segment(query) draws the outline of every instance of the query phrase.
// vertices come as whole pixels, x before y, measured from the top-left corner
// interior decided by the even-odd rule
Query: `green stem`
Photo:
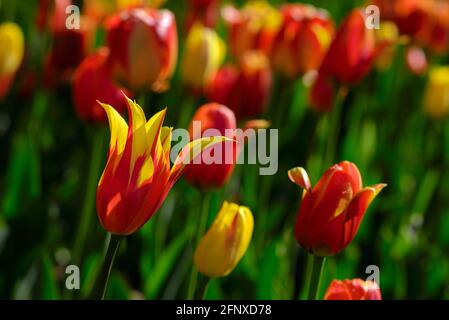
[[[206,191],[202,193],[203,196],[202,207],[199,218],[197,228],[193,250],[195,250],[199,243],[204,233],[206,228],[209,210],[210,202],[210,193]],[[192,262],[192,267],[189,279],[189,282],[187,294],[187,299],[192,300],[194,297],[197,284],[198,276],[198,272]]]
[[[105,257],[99,273],[97,277],[96,282],[94,288],[94,292],[92,296],[92,299],[100,300],[104,300],[106,293],[109,279],[110,275],[115,259],[117,252],[121,242],[124,237],[116,235],[111,234],[110,237]]]
[[[105,131],[96,129],[92,142],[91,156],[87,184],[85,191],[85,197],[74,245],[73,254],[73,263],[80,266],[84,249],[91,225],[95,215],[94,213],[96,189],[100,173],[103,153],[103,146],[105,138]]]
[[[340,133],[341,122],[343,105],[344,105],[344,99],[346,96],[346,88],[341,88],[338,92],[332,111],[328,114],[328,118],[327,120],[329,125],[327,133],[327,142],[324,154],[321,173],[322,172],[333,164],[336,159],[336,153],[338,141],[338,137]]]
[[[325,263],[325,257],[322,257],[312,256],[313,263],[312,266],[312,272],[310,276],[310,283],[307,296],[308,300],[317,300],[319,295],[320,283]]]
[[[204,299],[206,295],[210,278],[200,275],[199,283],[198,288],[196,291],[195,298],[197,300],[204,300]]]
[[[305,273],[305,277],[303,278],[305,282],[303,287],[299,294],[298,299],[301,299],[307,295],[310,289],[311,278],[313,266],[314,259],[314,255],[308,253],[307,257]]]

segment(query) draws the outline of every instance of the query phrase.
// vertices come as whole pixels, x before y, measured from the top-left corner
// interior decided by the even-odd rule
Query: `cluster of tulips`
[[[250,208],[225,201],[210,227],[206,230],[208,210],[207,190],[221,188],[228,183],[237,163],[209,164],[186,163],[185,157],[194,158],[220,145],[233,150],[236,158],[243,148],[227,130],[239,127],[257,129],[271,126],[282,131],[282,118],[276,118],[288,106],[272,104],[275,110],[267,109],[270,99],[280,99],[273,88],[276,81],[285,85],[301,77],[307,89],[309,107],[331,123],[322,156],[321,177],[313,186],[304,167],[295,167],[287,172],[280,172],[302,189],[294,231],[295,240],[310,254],[306,282],[309,299],[319,298],[320,279],[326,257],[337,255],[352,242],[371,202],[386,185],[381,183],[365,187],[356,164],[336,158],[335,141],[343,115],[343,101],[351,89],[359,84],[373,68],[387,69],[393,62],[395,48],[405,44],[407,65],[414,74],[429,74],[424,106],[428,116],[439,118],[449,114],[449,66],[432,65],[433,58],[447,51],[449,43],[449,2],[439,0],[369,0],[380,9],[381,21],[379,28],[367,28],[365,7],[352,9],[338,26],[326,10],[299,3],[289,3],[276,8],[263,1],[250,1],[240,8],[214,0],[189,0],[182,28],[171,11],[161,8],[165,1],[83,0],[80,28],[68,28],[66,8],[74,3],[70,0],[40,0],[36,19],[36,27],[41,33],[50,34],[53,42],[43,65],[43,85],[50,90],[70,85],[75,111],[83,122],[99,126],[109,123],[110,141],[106,163],[96,189],[96,209],[100,223],[111,235],[102,268],[99,272],[92,297],[104,299],[114,259],[122,239],[135,233],[156,214],[173,186],[182,176],[205,195],[202,211],[198,216],[192,271],[189,276],[187,298],[203,298],[210,278],[223,277],[231,273],[244,255],[252,238],[254,219]],[[178,41],[183,43],[178,68],[183,82],[184,98],[207,102],[197,109],[191,121],[201,121],[203,134],[208,129],[217,129],[221,135],[195,137],[182,149],[174,163],[170,159],[173,127],[163,125],[167,109],[155,112],[147,121],[144,96],[149,94],[170,93],[171,80],[178,62]],[[15,79],[28,74],[23,69],[26,44],[20,27],[12,22],[0,24],[0,99],[7,95]],[[376,282],[354,279],[332,281],[325,294],[324,299],[381,299],[380,288]],[[228,37],[226,43],[214,29],[219,22],[224,22]],[[127,111],[127,120],[121,115]]]

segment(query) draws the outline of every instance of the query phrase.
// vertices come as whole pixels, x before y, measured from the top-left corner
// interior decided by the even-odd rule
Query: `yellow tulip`
[[[424,100],[424,107],[427,114],[432,118],[438,119],[447,116],[449,113],[449,66],[440,66],[430,69],[429,77],[425,93]]]
[[[376,65],[377,69],[381,70],[385,70],[389,69],[393,61],[395,53],[396,45],[399,41],[399,31],[396,25],[392,22],[387,21],[380,24],[380,28],[375,30],[375,35],[376,41],[379,46],[383,46],[384,48],[381,52],[376,61]]]
[[[203,26],[199,24],[195,24],[190,30],[187,38],[181,67],[182,69],[182,76],[185,83],[194,88],[202,88],[209,78],[221,65],[225,57],[226,48],[224,42],[214,30]]]
[[[12,75],[17,71],[21,64],[24,54],[24,37],[22,32],[20,28],[17,24],[9,22],[0,24],[0,77]]]
[[[243,256],[249,244],[252,235],[254,222],[252,214],[249,208],[232,203],[224,202],[222,207],[215,220],[210,228],[201,240],[195,252],[194,259],[194,263],[199,272],[209,277],[220,277],[228,275],[236,266]]]

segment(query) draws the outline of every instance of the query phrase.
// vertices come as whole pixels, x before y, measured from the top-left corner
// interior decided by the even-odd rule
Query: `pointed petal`
[[[125,121],[117,111],[113,107],[108,104],[106,104],[99,102],[101,106],[105,111],[107,115],[109,123],[111,135],[110,138],[110,150],[115,150],[118,155],[122,154],[126,144],[128,131],[128,126]]]
[[[304,189],[308,191],[311,189],[311,185],[310,180],[307,173],[305,169],[301,167],[297,167],[293,168],[288,171],[288,176],[292,182],[296,184]]]
[[[150,150],[153,155],[154,149],[157,145],[157,142],[160,136],[160,133],[167,109],[165,108],[151,117],[145,125],[146,133],[149,144]]]
[[[345,221],[351,220],[354,217],[363,215],[372,201],[380,192],[383,188],[387,186],[386,184],[377,184],[370,187],[366,187],[361,190],[354,196],[349,205],[345,217]]]

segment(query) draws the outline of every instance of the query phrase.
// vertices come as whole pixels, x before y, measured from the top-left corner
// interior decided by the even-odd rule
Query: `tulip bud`
[[[378,184],[371,187],[362,188],[362,180],[358,168],[352,163],[344,161],[329,168],[313,188],[305,170],[301,168],[296,168],[289,171],[290,180],[305,190],[296,221],[295,228],[295,236],[298,243],[306,250],[318,256],[329,256],[334,255],[344,249],[354,238],[365,213],[370,203],[386,185]]]
[[[166,111],[165,109],[159,112],[147,121],[141,106],[127,98],[129,125],[111,105],[101,104],[108,116],[111,133],[109,152],[105,168],[98,184],[96,199],[97,213],[102,226],[111,233],[119,235],[128,235],[139,229],[159,209],[172,186],[180,177],[184,171],[190,156],[195,157],[205,148],[214,144],[224,142],[224,137],[216,137],[204,138],[193,141],[183,148],[177,158],[173,161],[174,165],[170,166],[171,128],[162,126]]]
[[[193,163],[188,165],[185,173],[185,177],[188,182],[202,189],[215,188],[222,187],[228,180],[232,173],[239,153],[241,148],[236,141],[227,141],[209,148],[202,153],[212,155],[213,159],[217,159],[221,163]],[[225,136],[230,139],[235,139],[236,121],[234,112],[225,106],[215,103],[208,103],[199,108],[193,117],[189,130],[190,136],[194,139],[201,138],[195,135],[195,125],[201,125],[201,136],[210,136],[220,133],[220,135]]]
[[[397,27],[394,23],[386,21],[381,23],[379,29],[375,30],[376,43],[379,45],[386,45],[386,47],[379,55],[376,61],[376,65],[377,69],[382,70],[387,70],[391,65],[393,61],[395,53],[395,46],[399,39],[399,32]]]
[[[251,51],[243,54],[240,64],[240,68],[233,65],[227,65],[219,69],[211,78],[206,89],[206,94],[210,101],[214,101],[225,105],[234,111],[238,119],[259,116],[265,109],[271,93],[272,79],[272,75],[268,60],[265,55],[257,51]]]
[[[432,118],[436,119],[440,119],[446,117],[449,113],[449,66],[438,66],[440,67],[435,67],[430,70],[427,86],[425,91],[424,100],[424,108],[426,113]]]
[[[230,274],[243,256],[247,249],[251,239],[254,224],[252,214],[249,208],[232,203],[225,202],[210,228],[201,240],[194,254],[194,263],[197,269],[203,274],[208,277],[222,277]]]
[[[333,25],[326,11],[317,9],[313,6],[300,4],[289,4],[282,6],[281,10],[283,17],[282,24],[275,38],[270,55],[273,68],[288,77],[292,78],[304,74],[309,71],[317,70],[327,50],[333,36]]]
[[[377,49],[375,39],[374,30],[366,28],[364,15],[361,10],[355,9],[349,15],[340,27],[325,56],[319,69],[318,74],[317,81],[311,91],[310,102],[313,107],[319,111],[330,111],[332,108],[334,96],[322,100],[320,89],[315,87],[325,84],[327,93],[331,91],[336,92],[335,88],[329,88],[339,85],[353,85],[362,80],[371,69],[374,61],[380,51],[383,47]],[[327,103],[325,106],[323,100]]]
[[[364,281],[360,279],[354,279],[350,280],[333,280],[329,286],[324,296],[324,300],[382,300],[381,293],[380,289],[377,283],[373,281]]]
[[[24,55],[24,48],[25,46],[23,34],[19,26],[11,22],[7,22],[0,24],[0,99],[2,99],[8,92],[11,86],[16,73],[22,62]]]
[[[107,121],[106,113],[100,105],[98,101],[113,105],[120,114],[126,109],[126,100],[123,94],[130,95],[125,89],[117,87],[112,81],[110,77],[109,70],[106,63],[109,56],[109,50],[106,48],[100,48],[97,52],[87,57],[83,61],[77,68],[73,76],[73,82],[72,89],[74,105],[78,114],[84,121],[101,123]]]
[[[177,56],[178,47],[176,25],[174,16],[170,11],[140,8],[121,11],[106,22],[108,44],[111,53],[110,60],[113,76],[127,87],[135,91],[151,89],[157,91],[165,90],[168,86],[168,81],[174,72]]]
[[[281,23],[281,16],[278,10],[269,5],[266,1],[249,1],[240,11],[231,6],[225,6],[223,10],[223,17],[229,28],[229,43],[232,54],[238,58],[247,51],[260,50],[268,54],[272,45],[273,39]]]
[[[182,68],[182,76],[185,83],[195,89],[202,89],[213,73],[216,72],[224,60],[226,48],[223,41],[213,29],[206,28],[196,23],[190,30],[186,41],[181,68]]]

